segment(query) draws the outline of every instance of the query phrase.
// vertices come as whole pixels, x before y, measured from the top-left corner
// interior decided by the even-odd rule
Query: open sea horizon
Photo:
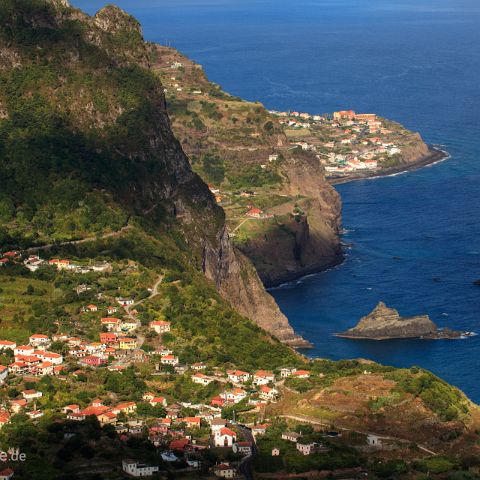
[[[404,315],[427,314],[440,326],[480,333],[480,288],[472,283],[480,277],[480,81],[480,3],[476,0],[277,0],[116,0],[117,4],[141,21],[146,40],[171,45],[204,66],[208,77],[234,95],[261,102],[269,109],[323,113],[348,108],[367,113],[377,113],[420,133],[427,143],[440,145],[452,156],[446,161],[401,175],[355,182],[336,186],[343,200],[345,261],[337,267],[270,291],[296,330],[315,345],[307,354],[330,359],[366,358],[397,367],[422,366],[462,389],[473,401],[480,402],[480,335],[462,340],[420,340],[354,341],[332,335],[353,326],[381,300]],[[75,0],[71,3],[93,15],[105,3],[98,0]]]

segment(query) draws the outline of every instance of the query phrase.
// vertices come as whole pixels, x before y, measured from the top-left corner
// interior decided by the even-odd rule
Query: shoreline
[[[332,185],[336,185],[348,183],[355,181],[374,179],[406,173],[441,162],[450,157],[449,153],[433,145],[429,145],[430,154],[408,164],[403,164],[396,167],[389,168],[372,174],[364,173],[358,173],[346,176],[326,177],[327,181]]]
[[[429,144],[431,154],[420,158],[420,159],[407,165],[403,165],[385,170],[372,175],[364,174],[358,174],[343,178],[326,178],[331,185],[344,184],[356,181],[375,179],[406,173],[426,167],[443,161],[449,158],[450,154],[446,151]],[[320,266],[313,266],[305,268],[298,272],[290,274],[286,273],[280,280],[270,283],[263,283],[266,290],[273,290],[300,280],[311,275],[319,274],[342,264],[345,260],[345,255],[342,247],[342,252],[330,262]]]

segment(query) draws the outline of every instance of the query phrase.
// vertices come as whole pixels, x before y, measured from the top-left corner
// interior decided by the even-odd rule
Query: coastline
[[[407,165],[403,165],[385,170],[381,172],[372,175],[364,174],[351,175],[347,178],[326,178],[332,185],[349,183],[351,182],[372,179],[376,179],[406,173],[426,167],[443,161],[449,158],[450,154],[446,151],[436,146],[429,145],[430,155],[425,156]],[[346,258],[342,248],[342,251],[331,261],[321,266],[317,265],[312,265],[296,272],[286,273],[278,281],[270,283],[264,283],[266,290],[277,289],[311,275],[319,274],[342,264]]]
[[[372,174],[364,173],[358,173],[346,176],[338,177],[327,177],[327,181],[332,185],[344,184],[356,181],[380,178],[410,172],[443,161],[451,156],[447,152],[433,145],[429,145],[430,154],[408,164],[403,164],[396,167],[389,168]]]

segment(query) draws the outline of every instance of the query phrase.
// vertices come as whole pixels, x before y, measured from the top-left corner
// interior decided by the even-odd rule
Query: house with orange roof
[[[167,406],[167,402],[165,398],[161,396],[156,396],[148,400],[148,403],[152,406],[158,406],[158,405],[166,407]]]
[[[62,408],[62,413],[68,414],[69,413],[78,413],[80,412],[80,408],[78,404],[71,404]]]
[[[236,383],[242,383],[246,382],[250,379],[250,375],[248,372],[244,372],[239,370],[228,370],[227,373],[228,378],[231,382]]]
[[[39,347],[48,345],[50,343],[50,339],[47,335],[41,334],[34,334],[29,337],[29,343],[30,345]]]
[[[258,385],[265,385],[267,384],[275,381],[275,376],[272,371],[259,370],[254,374],[253,379],[253,384]]]
[[[201,424],[201,418],[199,417],[183,417],[185,418],[180,418],[177,420],[181,423],[185,423],[186,424],[188,428],[200,428]]]
[[[25,390],[21,392],[24,399],[28,401],[32,401],[42,397],[43,395],[43,393],[39,391],[37,391],[33,389],[28,389],[30,390]]]
[[[10,408],[13,413],[17,414],[21,412],[21,410],[27,406],[27,400],[23,398],[24,399],[15,399],[10,401]]]
[[[130,414],[135,412],[137,408],[137,406],[135,402],[131,401],[126,401],[128,402],[123,402],[118,404],[113,408],[110,410],[117,415],[122,412],[126,414]]]
[[[197,373],[193,375],[192,376],[191,378],[194,383],[206,386],[207,385],[211,383],[214,379],[213,379],[210,377],[201,373]]]
[[[165,365],[177,365],[179,362],[179,358],[173,355],[165,355],[164,357],[163,355],[160,361],[160,362]]]
[[[240,388],[235,388],[232,390],[224,393],[220,395],[227,401],[233,403],[237,403],[244,399],[247,395],[246,391]]]
[[[29,345],[19,345],[21,346],[16,346],[14,349],[14,354],[15,356],[24,355],[32,355],[35,350],[33,346]]]
[[[112,317],[106,317],[101,319],[101,325],[104,327],[109,331],[115,330],[118,326],[120,323],[120,319]]]
[[[15,342],[10,341],[6,340],[0,340],[0,350],[14,350],[16,347],[17,346]]]
[[[224,427],[215,432],[214,437],[214,443],[215,447],[231,447],[236,441],[237,436],[235,432],[227,427]]]
[[[11,468],[7,468],[1,471],[0,472],[0,480],[9,480],[13,478],[14,474],[14,470]]]
[[[104,332],[100,333],[100,342],[105,345],[113,343],[117,343],[118,339],[118,335],[116,333],[112,332]]]

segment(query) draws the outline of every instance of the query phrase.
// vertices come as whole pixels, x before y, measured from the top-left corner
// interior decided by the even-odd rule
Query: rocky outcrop
[[[439,330],[435,323],[426,315],[407,317],[401,317],[397,310],[388,307],[381,301],[370,314],[362,318],[355,327],[337,335],[337,336],[355,339],[366,339],[381,340],[399,338],[457,338],[461,336],[462,332],[454,332],[450,330]]]

